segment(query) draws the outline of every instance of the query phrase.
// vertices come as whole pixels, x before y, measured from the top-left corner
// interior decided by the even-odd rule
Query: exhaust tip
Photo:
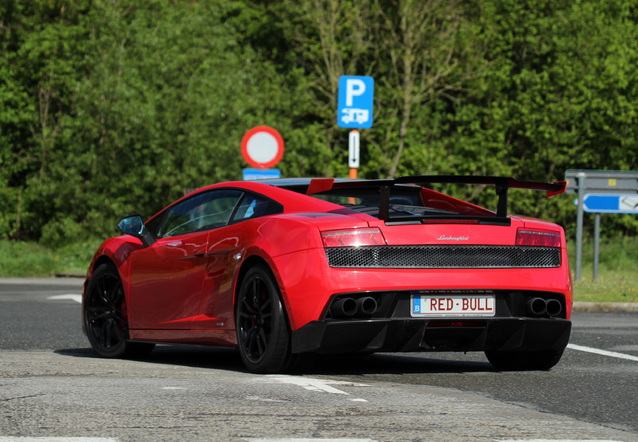
[[[352,298],[343,298],[338,300],[330,307],[330,311],[334,317],[350,317],[355,315],[357,311],[358,306],[357,302]]]
[[[547,311],[547,302],[543,298],[535,297],[529,299],[526,304],[527,310],[530,315],[538,317],[543,316]]]
[[[555,317],[561,314],[562,310],[562,307],[561,302],[555,299],[548,299],[546,303],[546,310],[547,314],[551,317]]]
[[[357,300],[358,310],[361,314],[369,316],[374,314],[377,310],[377,303],[375,299],[371,297],[364,297]]]

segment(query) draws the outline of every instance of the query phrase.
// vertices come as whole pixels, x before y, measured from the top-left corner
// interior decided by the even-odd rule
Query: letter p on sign
[[[365,83],[361,80],[351,78],[346,80],[346,106],[351,107],[353,106],[353,96],[360,96],[364,94],[366,89]]]

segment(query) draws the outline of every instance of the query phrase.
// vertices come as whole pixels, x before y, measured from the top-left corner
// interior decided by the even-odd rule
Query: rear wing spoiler
[[[407,185],[411,184],[426,187],[432,184],[469,184],[494,186],[496,193],[499,196],[496,217],[507,217],[508,193],[509,188],[547,191],[547,198],[565,192],[567,181],[548,182],[520,181],[513,178],[496,176],[469,176],[447,175],[433,175],[431,176],[406,176],[393,179],[367,180],[354,180],[336,181],[332,178],[320,178],[311,180],[306,193],[311,194],[326,192],[333,189],[342,189],[362,187],[375,187],[379,188],[381,195],[379,218],[388,220],[390,189],[396,185]]]

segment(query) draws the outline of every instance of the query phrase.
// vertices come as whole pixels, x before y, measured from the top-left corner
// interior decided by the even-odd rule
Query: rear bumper
[[[450,321],[415,319],[401,319],[337,320],[313,321],[292,333],[292,353],[338,354],[342,353],[387,351],[392,352],[427,351],[528,351],[565,348],[569,340],[571,325],[569,320],[556,319],[508,318],[494,318],[487,320],[458,320]]]

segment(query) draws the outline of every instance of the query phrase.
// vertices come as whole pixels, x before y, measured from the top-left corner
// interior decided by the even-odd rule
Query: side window
[[[224,226],[228,224],[230,218],[243,192],[236,190],[215,190],[197,195],[179,203],[169,209],[163,218],[161,224],[157,233],[157,237],[169,237],[202,230],[206,230]]]
[[[282,213],[283,209],[280,204],[256,194],[246,193],[242,199],[238,208],[231,221],[234,223],[239,222],[243,220],[250,219],[273,214]]]

